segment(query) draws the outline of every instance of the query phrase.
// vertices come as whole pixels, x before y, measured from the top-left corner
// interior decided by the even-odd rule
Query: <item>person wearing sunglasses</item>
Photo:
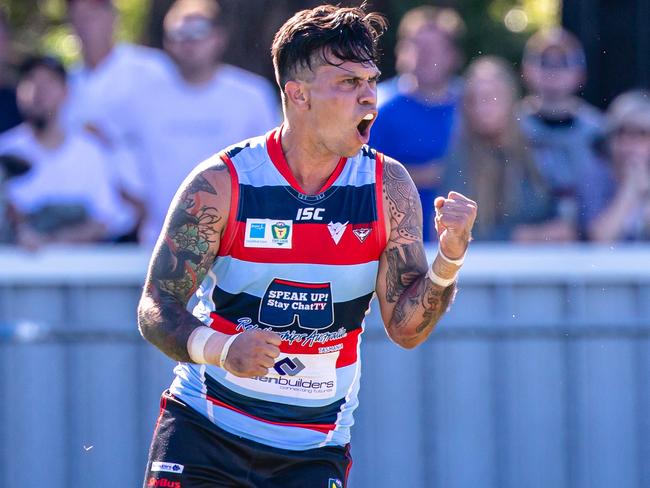
[[[581,98],[579,94],[586,80],[587,72],[585,55],[580,42],[573,34],[562,28],[556,27],[539,31],[530,38],[526,45],[523,60],[523,78],[530,94],[522,102],[520,117],[523,130],[537,156],[538,164],[543,175],[550,185],[559,211],[558,227],[549,233],[548,238],[554,241],[566,241],[584,237],[585,215],[590,204],[585,197],[588,191],[582,184],[589,175],[601,173],[595,151],[595,144],[603,134],[603,119],[600,112]]]

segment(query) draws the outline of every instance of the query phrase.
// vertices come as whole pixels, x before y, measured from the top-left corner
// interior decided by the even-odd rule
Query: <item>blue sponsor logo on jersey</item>
[[[305,365],[301,362],[299,358],[295,357],[292,359],[287,357],[275,363],[274,368],[277,373],[281,376],[287,375],[292,376],[296,375],[305,369]]]
[[[329,328],[334,322],[334,316],[332,296],[330,283],[304,283],[284,280],[276,278],[268,286],[260,305],[259,314],[259,323],[273,327],[287,327],[296,323],[302,328],[315,330]]]
[[[266,230],[266,224],[264,223],[253,223],[250,227],[250,232],[249,237],[256,239],[264,239]]]

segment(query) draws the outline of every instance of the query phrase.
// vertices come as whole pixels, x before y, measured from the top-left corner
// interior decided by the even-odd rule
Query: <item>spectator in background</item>
[[[555,221],[553,204],[549,189],[537,167],[533,155],[517,122],[515,112],[518,99],[518,86],[514,73],[507,63],[501,59],[486,56],[475,60],[467,69],[463,105],[462,124],[451,145],[443,181],[444,194],[453,188],[481,202],[481,211],[477,218],[473,232],[474,238],[478,240],[511,240],[523,242],[554,240],[567,240],[573,237],[572,229],[564,223]]]
[[[152,245],[158,237],[169,205],[179,185],[198,163],[225,147],[273,128],[279,122],[279,107],[271,85],[263,78],[220,61],[226,45],[227,35],[219,14],[219,8],[215,0],[178,0],[171,7],[164,20],[164,46],[171,59],[170,73],[165,82],[140,94],[137,100],[122,112],[126,117],[121,125],[128,133],[126,137],[133,142],[146,176],[147,184],[141,195],[146,207],[146,216],[140,235],[141,242]]]
[[[123,207],[129,228],[135,229],[124,236],[120,240],[131,241],[137,240],[137,230],[143,218],[144,208],[137,196],[140,191],[141,178],[135,157],[120,138],[119,123],[125,115],[121,113],[141,92],[154,90],[157,83],[166,76],[166,58],[160,50],[115,41],[117,13],[113,0],[67,0],[69,20],[80,42],[82,61],[71,69],[69,80],[69,93],[62,117],[63,123],[73,130],[84,129],[94,134],[103,145],[110,158],[112,171],[121,197],[128,204]]]
[[[611,173],[606,190],[598,192],[606,201],[604,208],[589,222],[589,236],[592,240],[600,242],[611,242],[625,240],[650,240],[650,93],[646,91],[631,91],[618,96],[611,104],[607,113],[607,125],[608,129],[607,150]]]
[[[6,16],[0,7],[0,133],[18,125],[21,121],[16,102],[16,97],[15,90],[12,85],[6,74],[11,71],[9,58],[10,48],[10,30]]]
[[[460,16],[453,9],[421,6],[406,13],[399,24],[397,49],[398,69],[402,73],[400,78],[409,77],[407,82],[398,82],[399,89],[379,107],[379,116],[373,127],[370,144],[378,150],[402,162],[418,188],[422,202],[424,223],[424,241],[436,240],[433,224],[433,202],[438,193],[441,170],[440,159],[445,156],[456,119],[460,93],[460,83],[454,75],[462,63],[462,57],[457,43],[465,28]]]
[[[582,236],[590,203],[586,199],[586,194],[593,193],[583,186],[592,174],[603,174],[594,151],[596,141],[603,135],[603,120],[599,111],[577,96],[586,79],[586,64],[584,52],[578,39],[566,30],[557,27],[540,31],[532,36],[526,44],[523,62],[523,75],[531,94],[522,103],[521,123],[535,150],[541,171],[550,183],[559,206],[561,217],[577,226]]]
[[[120,230],[121,211],[118,197],[111,184],[112,180],[105,155],[92,136],[85,133],[68,131],[59,122],[59,113],[67,93],[65,69],[57,59],[46,57],[29,59],[22,68],[17,89],[19,108],[26,122],[0,135],[0,155],[19,157],[30,163],[31,169],[25,174],[12,179],[6,184],[10,202],[23,217],[16,231],[18,243],[29,248],[37,248],[49,243],[95,242],[105,240]]]
[[[64,114],[66,124],[76,127],[83,127],[97,134],[106,143],[112,143],[113,118],[118,110],[124,107],[133,96],[139,86],[146,83],[151,91],[157,79],[164,76],[164,57],[160,51],[141,46],[115,42],[115,26],[117,15],[113,0],[67,0],[69,19],[81,45],[82,62],[71,70],[69,80],[69,95]]]

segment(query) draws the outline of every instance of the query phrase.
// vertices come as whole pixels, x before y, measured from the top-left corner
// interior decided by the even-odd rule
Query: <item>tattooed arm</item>
[[[173,201],[162,232],[154,251],[138,310],[138,323],[141,334],[168,356],[178,361],[193,362],[188,351],[188,341],[194,332],[204,332],[204,324],[186,310],[187,304],[198,288],[215,261],[229,212],[230,200],[230,176],[224,163],[215,157],[201,165],[183,184]],[[203,346],[203,359],[209,364],[220,365],[231,373],[243,377],[265,376],[279,354],[280,340],[276,333],[262,330],[250,330],[239,334],[229,350],[223,365],[220,360],[222,348],[230,336],[216,331],[212,332]]]
[[[390,227],[388,243],[381,258],[376,288],[382,316],[388,334],[393,341],[405,348],[413,348],[425,340],[452,302],[455,292],[455,282],[446,287],[435,284],[427,275],[429,267],[425,255],[422,238],[422,209],[417,189],[403,166],[390,158],[385,158],[383,197],[385,218]],[[476,204],[458,193],[450,192],[447,198],[436,198],[436,226],[440,240],[440,246],[445,255],[452,259],[461,258],[470,240],[471,229],[476,215]],[[434,273],[444,279],[453,278],[459,267],[444,260],[438,254],[432,266]]]
[[[203,324],[186,310],[187,302],[195,292],[214,262],[229,210],[230,180],[226,165],[216,158],[203,164],[182,185],[173,200],[162,232],[155,247],[138,309],[138,323],[141,334],[168,356],[179,361],[191,361],[187,349],[188,339],[193,330]]]

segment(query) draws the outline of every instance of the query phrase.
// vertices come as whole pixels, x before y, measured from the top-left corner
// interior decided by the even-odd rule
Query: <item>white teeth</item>
[[[370,113],[365,116],[364,116],[363,120],[372,120],[374,118],[374,114]]]

